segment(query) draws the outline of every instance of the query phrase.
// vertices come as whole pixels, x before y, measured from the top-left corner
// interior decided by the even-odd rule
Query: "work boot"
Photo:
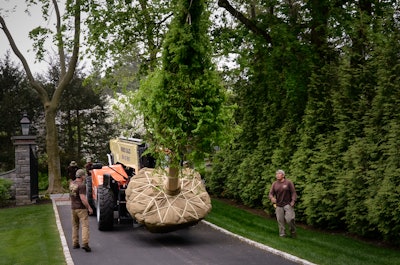
[[[74,244],[73,247],[73,249],[79,249],[80,247],[80,245],[78,244]]]
[[[81,248],[83,249],[87,252],[91,252],[91,248],[87,245],[85,245]]]

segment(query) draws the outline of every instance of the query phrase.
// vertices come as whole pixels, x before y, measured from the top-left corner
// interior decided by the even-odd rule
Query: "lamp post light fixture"
[[[30,119],[29,121],[26,111],[23,115],[23,117],[20,121],[22,133],[23,136],[25,136],[29,135],[30,123]]]

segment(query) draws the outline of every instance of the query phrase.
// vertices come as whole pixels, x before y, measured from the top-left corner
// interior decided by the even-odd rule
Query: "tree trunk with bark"
[[[61,177],[60,158],[58,142],[58,132],[57,127],[55,123],[55,117],[57,112],[56,108],[49,105],[45,110],[46,137],[46,150],[48,157],[48,179],[49,183],[48,190],[49,193],[58,193],[62,192]]]
[[[61,180],[60,155],[59,151],[57,126],[55,120],[59,103],[62,97],[63,91],[67,89],[70,82],[74,75],[78,60],[80,40],[81,6],[81,0],[75,0],[75,3],[69,3],[73,8],[69,10],[69,14],[74,20],[74,30],[72,53],[69,62],[67,62],[65,52],[65,43],[72,40],[64,40],[64,30],[62,26],[62,17],[56,0],[52,0],[55,12],[56,20],[56,34],[58,54],[61,68],[59,82],[51,97],[44,86],[35,79],[25,58],[18,48],[10,32],[2,15],[0,14],[0,27],[5,34],[14,53],[20,60],[26,73],[28,80],[32,87],[37,93],[44,107],[46,131],[46,148],[48,159],[48,176],[49,180],[48,193],[57,193],[62,191]],[[48,6],[43,6],[44,13],[50,7]],[[33,4],[37,4],[35,1]]]

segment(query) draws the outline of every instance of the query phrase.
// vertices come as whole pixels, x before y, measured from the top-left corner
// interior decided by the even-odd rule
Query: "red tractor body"
[[[87,195],[89,204],[96,209],[96,213],[99,230],[111,230],[115,222],[119,222],[124,219],[135,221],[130,215],[126,208],[125,191],[131,177],[139,170],[144,167],[154,167],[154,160],[148,157],[144,157],[143,153],[146,149],[145,143],[138,139],[125,139],[119,138],[110,141],[111,154],[109,156],[109,165],[104,166],[98,163],[94,163],[91,173],[87,178]]]

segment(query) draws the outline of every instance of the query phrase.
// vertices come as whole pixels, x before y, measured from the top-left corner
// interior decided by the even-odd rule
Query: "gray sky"
[[[0,12],[3,16],[8,28],[16,43],[18,48],[28,62],[31,70],[34,74],[39,73],[43,73],[48,68],[48,63],[44,62],[40,63],[35,63],[35,56],[32,47],[32,42],[28,36],[29,31],[38,26],[49,27],[53,27],[53,24],[47,25],[42,18],[40,8],[36,7],[29,9],[31,13],[30,16],[24,12],[26,8],[25,0],[0,0]],[[10,50],[12,60],[19,63],[22,68],[22,65],[17,57],[13,53],[10,45],[3,31],[0,29],[0,58],[4,59],[7,50]],[[16,12],[5,14],[5,10],[10,10],[16,5]],[[47,48],[51,47],[48,43]]]

